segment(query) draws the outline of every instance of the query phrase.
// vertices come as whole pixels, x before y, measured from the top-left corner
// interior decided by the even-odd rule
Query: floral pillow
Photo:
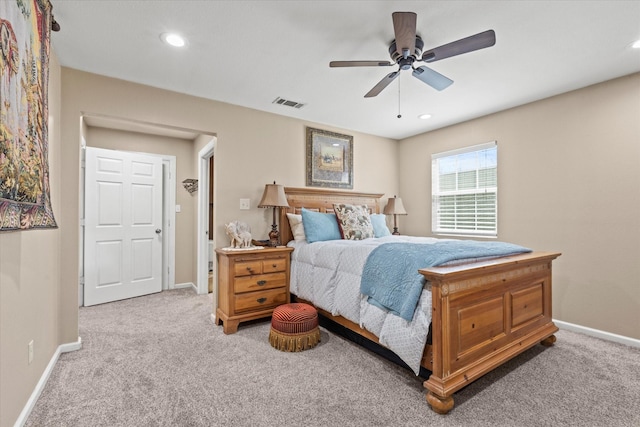
[[[372,225],[368,208],[366,205],[334,204],[334,210],[336,214],[343,239],[350,240],[362,240],[374,237],[374,230]]]

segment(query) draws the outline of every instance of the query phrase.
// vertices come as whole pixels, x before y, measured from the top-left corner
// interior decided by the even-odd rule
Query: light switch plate
[[[181,211],[181,205],[177,204],[176,206],[175,204],[175,211],[176,213],[180,213]]]
[[[246,198],[241,198],[240,201],[240,210],[249,210],[250,208],[250,199]]]

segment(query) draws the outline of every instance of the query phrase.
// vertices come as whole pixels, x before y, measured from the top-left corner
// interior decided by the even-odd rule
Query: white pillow
[[[290,227],[295,241],[304,241],[306,240],[304,228],[302,219],[302,215],[298,214],[286,213],[287,217],[289,221]]]

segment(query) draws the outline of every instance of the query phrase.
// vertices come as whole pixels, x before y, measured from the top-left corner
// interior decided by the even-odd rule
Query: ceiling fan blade
[[[432,69],[425,66],[421,66],[414,70],[412,74],[415,77],[439,91],[441,91],[451,85],[453,82],[452,80],[441,74]]]
[[[488,30],[459,40],[458,40],[424,52],[421,59],[426,62],[432,62],[458,55],[493,46],[496,41],[495,32],[492,30]]]
[[[376,96],[392,82],[399,74],[399,70],[391,73],[386,76],[367,93],[364,97],[367,98]]]
[[[373,66],[388,66],[395,65],[388,61],[330,61],[330,67],[352,67]]]
[[[395,35],[396,49],[399,54],[404,57],[414,54],[415,48],[417,15],[413,12],[394,12],[392,15]],[[402,52],[406,50],[407,51],[406,55]]]

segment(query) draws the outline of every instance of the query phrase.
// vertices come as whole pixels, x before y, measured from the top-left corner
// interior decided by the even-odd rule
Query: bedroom
[[[270,222],[270,213],[256,207],[265,184],[273,180],[291,186],[304,186],[304,128],[309,125],[355,136],[354,190],[401,195],[410,214],[401,219],[400,228],[404,234],[429,234],[430,215],[429,154],[497,139],[500,159],[500,239],[534,247],[562,252],[554,271],[554,317],[561,321],[640,340],[638,268],[640,232],[634,221],[639,215],[640,151],[639,105],[640,75],[636,73],[423,134],[400,139],[387,138],[217,102],[63,67],[55,60],[51,63],[50,86],[50,157],[53,204],[61,227],[57,230],[2,234],[0,248],[0,272],[2,276],[2,425],[12,423],[24,406],[57,347],[78,341],[77,284],[79,250],[78,239],[79,145],[68,141],[78,141],[80,113],[89,112],[216,133],[218,138],[216,180],[225,183],[224,191],[217,191],[217,234],[224,236],[221,225],[237,218],[251,223],[257,235],[266,235]],[[37,345],[33,364],[26,364],[26,343],[32,338]],[[240,211],[237,207],[239,198],[251,198],[252,210]],[[251,173],[238,177],[238,165],[242,162]],[[201,147],[194,145],[192,162],[195,171],[196,155]],[[605,258],[594,247],[608,248]],[[34,259],[38,259],[39,268],[34,270]]]

